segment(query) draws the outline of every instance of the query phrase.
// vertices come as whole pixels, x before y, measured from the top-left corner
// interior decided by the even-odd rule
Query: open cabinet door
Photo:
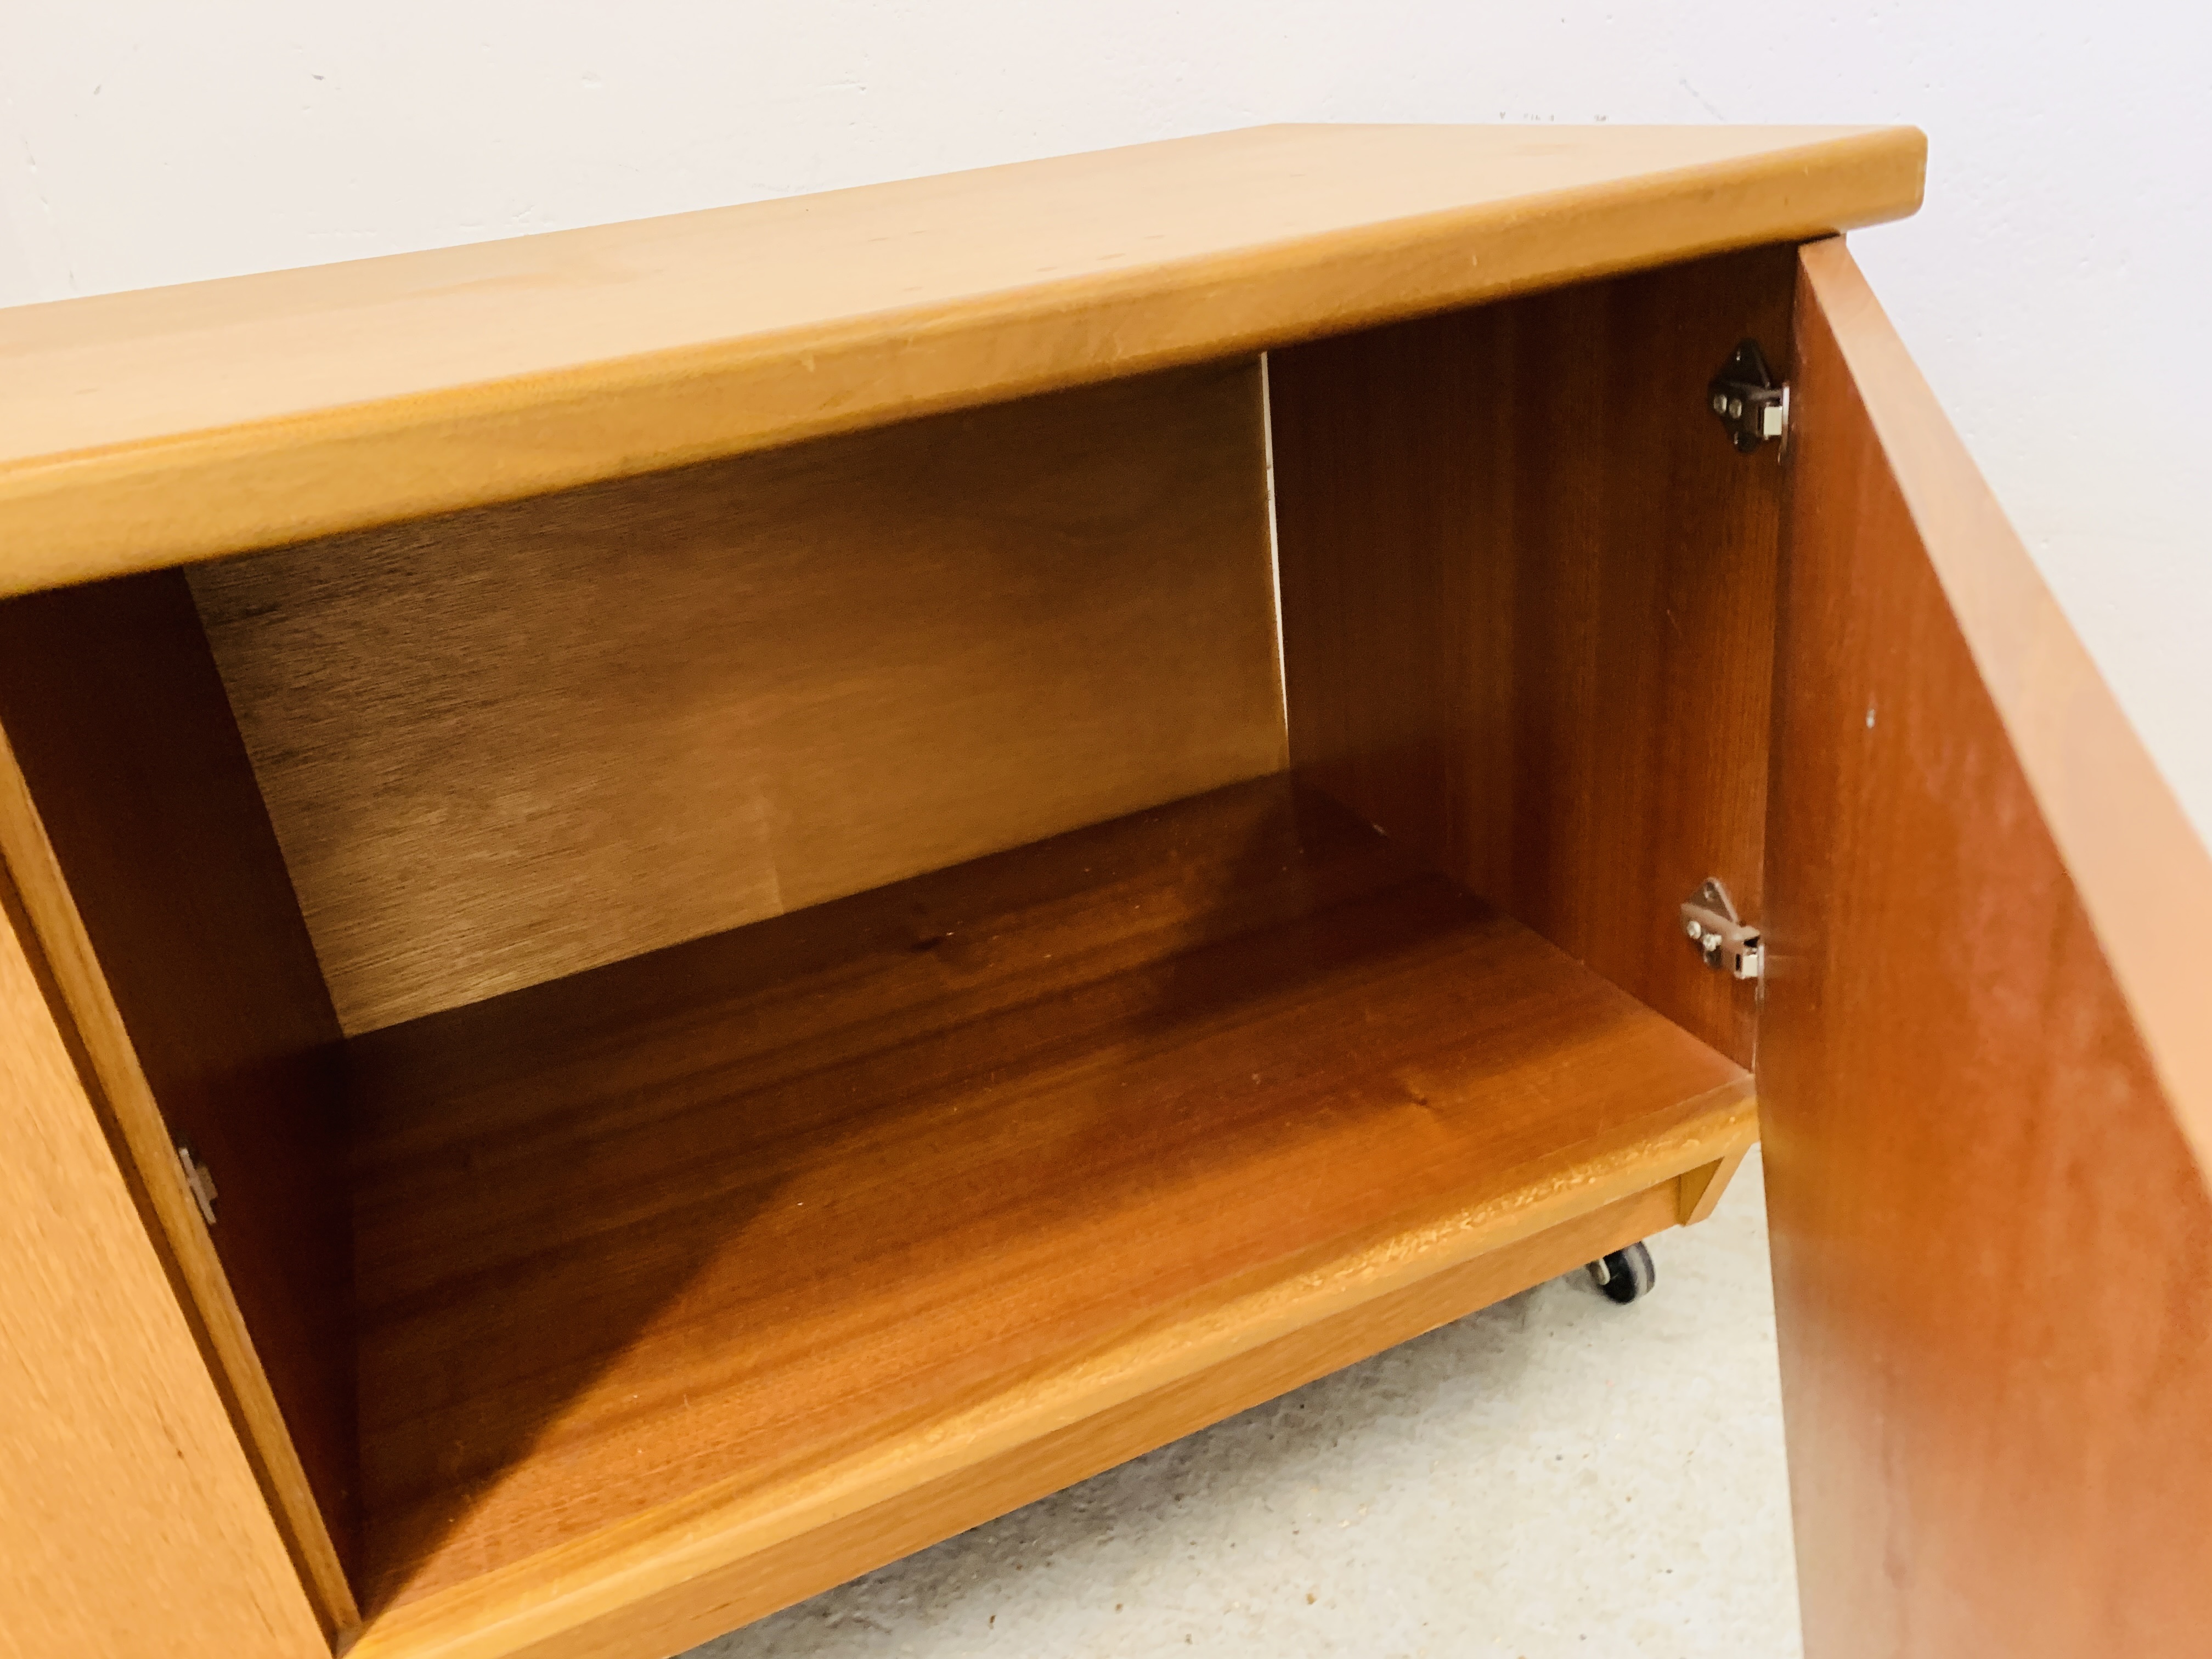
[[[2201,1656],[2212,1650],[2212,1210],[2203,1173],[2212,1133],[2212,863],[2103,686],[1839,241],[1836,240],[1807,247],[1801,264],[1763,930],[1768,961],[1757,1054],[1791,1477],[1808,1659]]]

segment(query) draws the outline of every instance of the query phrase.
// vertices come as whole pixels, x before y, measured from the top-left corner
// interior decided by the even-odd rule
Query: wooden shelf
[[[925,413],[1224,356],[1614,271],[1844,229],[1910,213],[1920,200],[1925,140],[1911,128],[1286,126],[1252,130],[636,222],[0,312],[0,594],[200,559],[660,469]]]
[[[1278,777],[1259,781],[357,1038],[356,1222],[369,1653],[422,1651],[435,1631],[530,1617],[564,1586],[634,1599],[641,1561],[693,1577],[995,1455],[1078,1431],[1088,1419],[1713,1163],[1753,1137],[1747,1073],[1493,909],[1420,866],[1342,809]],[[1338,1334],[1335,1364],[1395,1339]],[[1204,1407],[1216,1416],[1298,1379]]]

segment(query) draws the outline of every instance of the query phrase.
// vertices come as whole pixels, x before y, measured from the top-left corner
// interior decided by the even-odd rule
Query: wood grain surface
[[[374,1621],[356,1659],[617,1659],[677,1651],[909,1553],[1631,1243],[1661,1232],[1674,1222],[1675,1188],[1668,1182],[1620,1199],[1275,1338],[1199,1371],[750,1553],[733,1554],[709,1532],[615,1565],[598,1539],[401,1606]]]
[[[2212,962],[2203,945],[2212,936],[2212,858],[2065,617],[1839,238],[1806,249],[1805,275],[1832,321],[1837,348],[1862,396],[1865,413],[2046,826],[2062,856],[2179,1125],[2210,1180],[2212,1174]]]
[[[1747,1065],[1752,1058],[1756,988],[1710,969],[1680,931],[1677,907],[1710,876],[1721,877],[1744,915],[1759,915],[1777,552],[1783,477],[1775,447],[1741,456],[1703,405],[1706,385],[1743,337],[1759,338],[1778,362],[1786,352],[1795,252],[1767,247],[1278,351],[1269,360],[1286,678],[1293,760],[1301,775],[1625,989]]]
[[[1911,128],[1306,127],[1257,129],[668,218],[0,312],[0,592],[225,554],[482,504],[1149,368],[1256,350],[1284,341],[1723,248],[1822,234],[1908,214],[1919,203],[1925,141]]]
[[[351,1553],[356,1503],[350,1231],[337,1025],[280,855],[181,573],[161,572],[0,602],[0,842],[69,1006],[155,1234],[171,1255],[227,1401],[323,1613],[334,1632],[358,1622],[343,1564]],[[177,1141],[189,1142],[218,1186],[217,1224],[207,1227],[182,1182]]]
[[[1711,1218],[1748,1152],[1747,1147],[1703,1168],[1686,1173],[1679,1180],[1678,1219],[1682,1225],[1696,1224]]]
[[[1090,388],[213,566],[193,573],[198,599],[342,1021],[354,1033],[553,978],[1277,769],[1284,761],[1257,367],[1248,361]]]
[[[165,1268],[94,1110],[91,1077],[8,871],[0,866],[0,1652],[13,1659],[119,1659],[159,1654],[181,1659],[319,1659],[330,1651]]]
[[[1726,1156],[1754,1133],[1743,1071],[1409,858],[1340,808],[1277,777],[356,1039],[362,1415],[374,1613],[574,1545],[599,1566],[547,1554],[539,1596],[626,1561],[681,1561],[706,1534],[729,1563],[1427,1276]]]
[[[1902,455],[1892,434],[1929,431],[1936,414],[1884,406],[1927,396],[1917,378],[1859,377],[1859,365],[1901,360],[1839,248],[1808,252],[1799,300],[1793,473],[1783,598],[1759,1072],[1791,1480],[1808,1659],[2176,1658],[2203,1654],[2212,1620],[2212,1205],[2080,884],[2082,865],[2056,841],[1942,570],[2013,562],[2028,582],[2026,554],[2000,521],[1928,508],[1931,457],[1951,465],[1950,490],[1984,492],[1956,443]],[[2202,959],[2186,964],[2200,1021],[2212,998]]]

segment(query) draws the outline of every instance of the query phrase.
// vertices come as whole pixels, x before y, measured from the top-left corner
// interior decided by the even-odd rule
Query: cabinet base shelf
[[[356,1040],[357,1188],[368,1654],[582,1655],[651,1639],[672,1650],[956,1531],[1674,1223],[1691,1175],[1747,1146],[1756,1121],[1743,1071],[1399,850],[1332,802],[1268,778]]]

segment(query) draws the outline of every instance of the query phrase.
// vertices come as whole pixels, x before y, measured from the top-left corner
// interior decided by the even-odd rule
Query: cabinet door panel
[[[350,1222],[337,1026],[280,853],[182,572],[161,571],[0,600],[0,846],[87,1059],[106,1128],[133,1167],[149,1228],[161,1243],[276,1515],[331,1630],[359,1623],[343,1563],[351,1557],[356,1462]],[[220,1224],[202,1224],[173,1148],[188,1143],[216,1181]]]
[[[53,988],[5,867],[0,867],[0,1655],[10,1659],[172,1655],[176,1659],[316,1659],[329,1652],[307,1597],[89,1097],[81,1061],[52,1010]]]
[[[1797,1546],[1808,1659],[2004,1654],[2011,1659],[2202,1654],[2212,1602],[2212,1212],[2190,1132],[2206,1121],[2200,1022],[2212,1009],[2212,975],[2181,946],[2212,908],[2212,866],[2052,604],[1838,241],[1808,247],[1801,269],[1763,926],[1768,954],[1758,1060]],[[2129,896],[2148,883],[2164,899],[2147,918]]]

